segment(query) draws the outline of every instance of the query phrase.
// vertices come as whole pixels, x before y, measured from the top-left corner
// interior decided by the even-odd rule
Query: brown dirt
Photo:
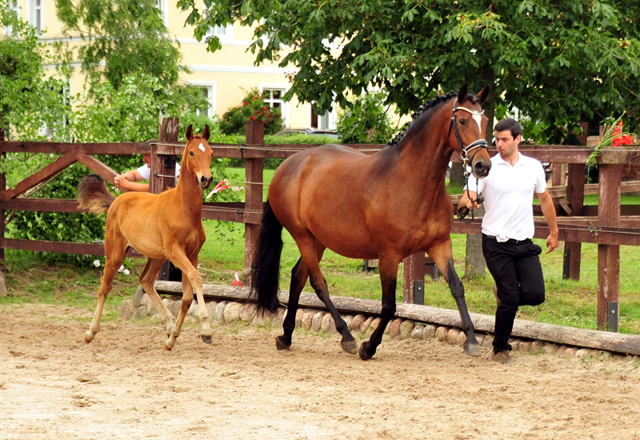
[[[516,363],[509,366],[497,365],[486,358],[472,359],[461,353],[461,348],[432,340],[384,340],[374,359],[366,363],[341,351],[336,334],[328,338],[297,330],[290,352],[277,352],[273,338],[281,332],[277,327],[266,329],[240,325],[214,325],[213,345],[201,343],[196,326],[187,325],[172,352],[163,351],[163,325],[158,322],[107,322],[91,344],[81,341],[89,323],[76,321],[91,314],[74,309],[42,305],[0,306],[0,439],[8,439],[346,439],[606,439],[640,439],[640,372],[638,362],[618,357],[585,359],[515,353]]]

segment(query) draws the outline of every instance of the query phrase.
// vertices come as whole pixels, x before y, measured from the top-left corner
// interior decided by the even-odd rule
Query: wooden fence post
[[[404,302],[424,305],[424,289],[426,270],[426,259],[425,252],[418,252],[404,259]]]
[[[0,209],[0,272],[4,272],[5,254],[5,213],[4,209]],[[6,191],[6,176],[4,172],[0,172],[0,192]],[[4,132],[0,127],[0,142],[4,141]],[[6,158],[6,153],[2,152],[0,156],[0,160],[4,161]],[[4,276],[1,277],[4,279]]]
[[[157,146],[153,145],[151,149],[151,169],[150,192],[158,194],[171,187],[175,187],[176,183],[175,178],[175,170],[176,158],[173,156],[162,156],[157,154]],[[179,118],[165,118],[160,120],[158,142],[177,142],[179,131]]]
[[[571,209],[571,216],[581,216],[583,211],[584,197],[584,191],[586,168],[585,164],[568,164],[567,192],[567,200]],[[580,276],[581,254],[581,242],[566,242],[564,249],[564,257],[565,263],[563,273],[563,279],[571,278],[569,279],[579,280]]]
[[[620,265],[620,245],[598,245],[598,287],[597,310],[597,325],[599,330],[618,331],[619,317],[619,305],[620,285],[619,281]],[[620,212],[621,194],[620,189],[622,170],[622,164],[599,164],[599,186],[598,225],[602,227],[618,227],[620,223]]]
[[[245,165],[245,210],[263,210],[263,178],[264,160],[261,158],[247,158]],[[258,240],[261,224],[255,224],[245,223],[245,285],[251,285],[250,272]],[[264,122],[260,121],[249,121],[246,125],[246,145],[254,147],[264,146]]]
[[[168,189],[176,186],[175,174],[176,160],[175,156],[161,155],[157,155],[157,146],[152,144],[151,153],[151,166],[150,193],[158,194]],[[158,142],[177,142],[179,133],[179,118],[164,118],[160,120],[159,127]],[[180,281],[182,277],[181,271],[167,260],[161,269],[158,274],[157,279],[168,281]]]

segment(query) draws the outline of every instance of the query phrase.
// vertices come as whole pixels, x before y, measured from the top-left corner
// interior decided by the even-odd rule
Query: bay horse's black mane
[[[437,106],[457,96],[458,92],[452,91],[446,94],[440,95],[422,104],[417,111],[412,114],[412,121],[408,122],[403,126],[402,130],[398,133],[388,142],[387,146],[394,146],[401,142],[411,126],[415,125],[414,123],[423,115]],[[475,104],[476,100],[474,95],[468,94],[466,98]],[[425,123],[427,118],[425,118]]]

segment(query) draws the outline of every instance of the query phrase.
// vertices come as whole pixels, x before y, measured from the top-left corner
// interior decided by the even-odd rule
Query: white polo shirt
[[[148,167],[146,163],[145,164],[137,169],[138,172],[144,180],[149,180],[150,178],[150,167]],[[180,171],[180,164],[176,162],[175,168],[175,172],[176,184],[178,179]]]
[[[536,159],[520,154],[517,162],[513,167],[501,158],[500,153],[491,158],[492,166],[488,176],[478,181],[477,193],[483,193],[485,213],[482,222],[482,233],[496,237],[498,242],[504,242],[510,239],[521,240],[532,238],[534,234],[533,210],[532,206],[534,191],[539,194],[544,192],[546,188],[545,174],[541,163]]]

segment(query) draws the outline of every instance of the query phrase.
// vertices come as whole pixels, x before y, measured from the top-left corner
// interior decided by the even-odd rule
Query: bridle
[[[475,116],[483,116],[484,110],[478,112],[464,107],[457,107],[457,98],[454,99],[452,115],[447,137],[450,136],[452,127],[459,146],[460,152],[463,160],[463,164],[465,181],[465,186],[468,197],[472,203],[482,204],[484,200],[482,196],[477,192],[478,184],[478,180],[476,177],[476,199],[472,199],[470,196],[469,183],[469,177],[471,173],[467,169],[471,164],[476,154],[484,148],[488,149],[488,145],[485,139],[479,139],[470,143],[465,147],[460,137],[457,125],[456,114],[457,110],[463,110]],[[467,213],[461,214],[459,212],[459,217],[464,218]],[[473,149],[477,150],[469,157],[469,154]],[[472,221],[473,219],[473,210],[472,212]]]

